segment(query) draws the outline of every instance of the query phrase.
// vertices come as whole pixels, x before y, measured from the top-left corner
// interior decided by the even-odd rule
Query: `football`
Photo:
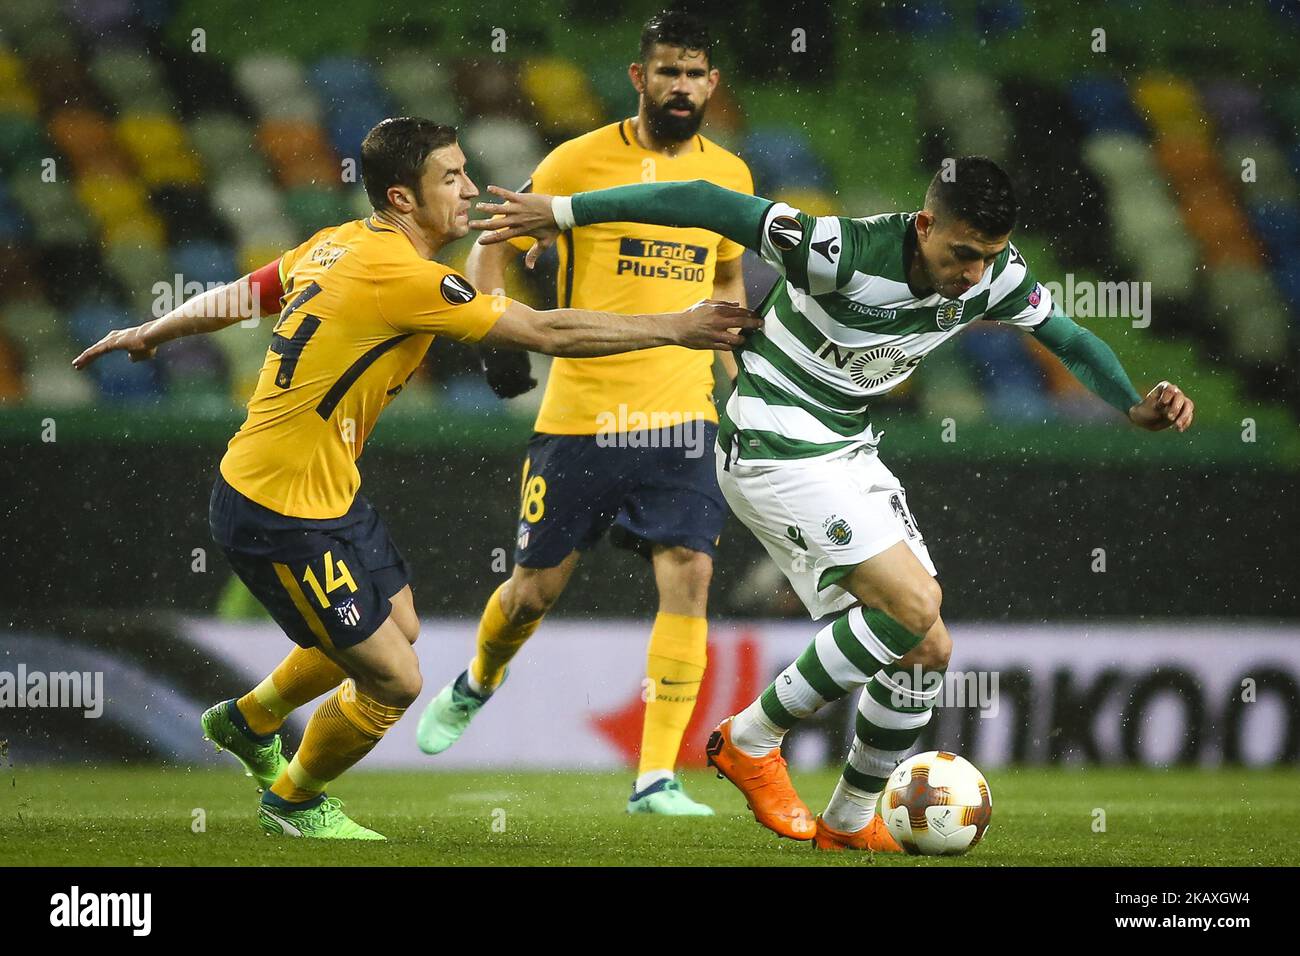
[[[893,771],[881,797],[880,812],[890,832],[907,853],[923,855],[960,855],[978,844],[988,828],[992,811],[991,791],[979,769],[962,757],[951,753],[933,751],[909,757]]]

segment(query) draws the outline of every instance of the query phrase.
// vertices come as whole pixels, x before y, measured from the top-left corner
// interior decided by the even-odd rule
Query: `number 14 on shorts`
[[[358,589],[350,571],[343,560],[335,561],[331,551],[326,551],[323,556],[323,565],[325,581],[323,588],[312,566],[308,564],[301,578],[311,589],[322,609],[330,607],[328,595],[342,587],[347,587],[351,593],[356,593]]]

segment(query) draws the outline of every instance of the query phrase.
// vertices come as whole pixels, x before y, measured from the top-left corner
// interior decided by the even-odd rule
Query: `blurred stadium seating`
[[[415,112],[458,125],[478,181],[519,185],[550,146],[634,109],[624,72],[636,38],[628,26],[582,20],[582,36],[531,13],[512,31],[543,39],[496,55],[428,29],[395,46],[381,12],[363,4],[354,35],[319,25],[303,36],[260,42],[256,4],[226,4],[217,13],[180,0],[120,4],[10,0],[0,16],[0,406],[81,405],[101,400],[147,402],[178,408],[238,407],[261,360],[261,349],[224,337],[166,350],[156,367],[102,362],[89,386],[66,373],[66,358],[109,328],[139,321],[155,306],[155,283],[224,281],[267,261],[324,225],[364,214],[368,209],[353,166],[364,131],[385,115]],[[883,13],[834,4],[838,52],[807,89],[786,89],[781,77],[754,75],[752,57],[736,55],[744,37],[724,35],[717,59],[726,73],[706,131],[748,159],[760,191],[818,213],[864,214],[916,206],[929,170],[944,156],[979,151],[1008,164],[1021,186],[1025,209],[1019,242],[1042,280],[1150,282],[1154,334],[1138,336],[1122,318],[1099,318],[1090,324],[1118,350],[1142,387],[1159,375],[1184,373],[1210,419],[1247,396],[1293,428],[1300,391],[1284,370],[1300,349],[1300,94],[1290,85],[1252,83],[1185,57],[1196,39],[1167,29],[1142,34],[1161,54],[1137,65],[1121,54],[1054,70],[1015,48],[1032,37],[1039,46],[1064,35],[1049,13],[1014,0],[942,0]],[[996,422],[1105,414],[1035,343],[1004,329],[982,329],[890,399],[905,408],[957,407]],[[475,389],[470,358],[437,351],[414,391],[448,400],[464,395],[479,415],[508,411]],[[1232,27],[1267,50],[1266,32],[1296,36],[1295,4],[1275,4]],[[904,87],[872,63],[892,43],[913,53],[920,82]],[[551,297],[545,280],[516,273],[511,291],[540,305]],[[484,31],[501,4],[487,3],[469,28]],[[742,3],[745,23],[770,13],[770,3]],[[195,53],[189,23],[204,24],[207,47]],[[1178,6],[1166,3],[1155,19],[1173,24]],[[446,251],[449,262],[463,261],[465,243]]]

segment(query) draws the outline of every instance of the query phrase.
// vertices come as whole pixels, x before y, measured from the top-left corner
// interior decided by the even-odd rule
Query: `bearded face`
[[[717,73],[709,67],[708,60],[702,52],[657,43],[651,54],[641,66],[642,94],[649,133],[657,140],[665,142],[679,142],[689,139],[697,133],[703,120],[705,107],[717,83]]]
[[[652,134],[657,140],[678,142],[687,140],[697,133],[702,123],[704,111],[704,104],[695,105],[688,95],[674,93],[663,103],[653,103],[647,97],[646,108],[646,116],[648,125]]]

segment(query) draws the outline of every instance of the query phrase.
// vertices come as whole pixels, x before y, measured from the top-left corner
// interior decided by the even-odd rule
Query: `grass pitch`
[[[232,766],[228,771],[175,768],[97,769],[15,768],[0,774],[0,865],[221,865],[254,866],[335,865],[466,865],[890,866],[1295,865],[1299,863],[1300,771],[1108,769],[995,771],[990,777],[995,813],[983,843],[965,857],[946,859],[818,853],[808,845],[779,839],[755,823],[731,785],[701,771],[685,775],[687,790],[719,811],[714,818],[688,820],[626,815],[624,809],[631,773],[354,772],[332,789],[355,819],[388,835],[388,843],[313,842],[265,837],[255,823],[256,786]],[[834,787],[836,771],[795,774],[795,785],[816,812]]]

